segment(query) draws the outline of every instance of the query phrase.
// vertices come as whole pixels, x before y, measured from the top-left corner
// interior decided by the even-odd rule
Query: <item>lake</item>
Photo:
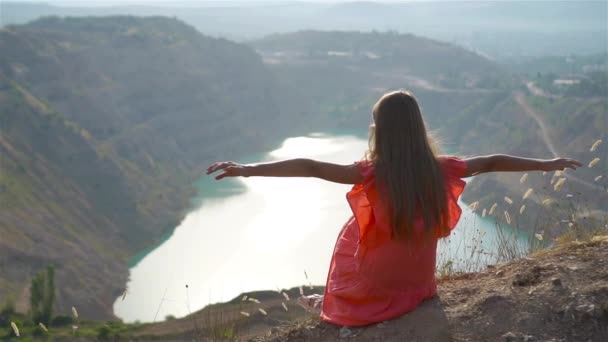
[[[245,178],[216,181],[211,177],[203,176],[196,184],[199,195],[193,199],[193,208],[170,236],[131,267],[126,296],[118,298],[113,306],[115,314],[127,322],[139,321],[143,322],[162,321],[168,315],[181,317],[198,310],[211,303],[230,300],[245,291],[282,289],[302,285],[324,285],[335,241],[342,226],[352,214],[344,196],[352,186],[330,183],[315,179],[289,178]],[[481,263],[495,263],[492,253],[499,235],[494,221],[477,215],[462,203],[463,215],[451,238],[440,243],[437,261],[454,260],[452,267],[463,269],[472,258],[482,258]],[[351,163],[361,159],[367,147],[367,141],[355,136],[313,134],[309,136],[288,138],[276,149],[258,158],[265,161],[297,157],[304,157],[339,163]],[[517,244],[524,248],[527,242],[525,236],[517,235]],[[481,248],[488,253],[471,253]],[[244,163],[254,160],[237,160]]]

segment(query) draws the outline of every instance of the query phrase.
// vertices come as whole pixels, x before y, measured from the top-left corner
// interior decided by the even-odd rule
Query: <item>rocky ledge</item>
[[[413,312],[397,319],[362,328],[339,327],[319,322],[315,317],[305,321],[273,328],[263,336],[251,337],[248,341],[263,342],[297,341],[503,341],[608,341],[608,236],[597,236],[588,242],[573,242],[538,252],[529,257],[503,265],[491,266],[482,272],[463,274],[440,280],[438,296],[425,302]]]

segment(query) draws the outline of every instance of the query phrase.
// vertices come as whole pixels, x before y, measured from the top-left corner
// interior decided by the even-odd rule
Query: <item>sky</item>
[[[220,5],[251,3],[267,3],[292,2],[327,3],[354,2],[362,1],[392,3],[419,2],[464,2],[468,1],[503,2],[521,2],[530,0],[0,0],[0,5],[4,2],[30,2],[45,3],[63,6],[97,6],[120,5],[165,5],[173,7],[200,5]],[[567,1],[581,1],[579,0],[564,0]]]
[[[284,2],[288,1],[295,2],[337,3],[340,2],[353,2],[358,0],[221,0],[174,0],[129,0],[125,1],[117,0],[0,0],[0,4],[3,2],[28,2],[49,3],[49,4],[77,6],[84,5],[92,6],[107,5],[121,5],[140,4],[177,6],[182,5],[210,4],[245,3]],[[424,1],[438,1],[436,0],[372,0],[372,2],[401,2]],[[464,1],[462,0],[438,0],[441,1]],[[496,0],[484,0],[487,1],[498,1]]]
[[[307,2],[348,2],[353,0],[174,0],[129,0],[125,1],[117,0],[0,0],[0,3],[5,2],[37,2],[57,4],[65,4],[74,5],[91,4],[100,5],[113,4],[111,5],[120,4],[164,4],[171,5],[188,4],[188,5],[200,3],[237,3],[276,2],[292,1]],[[387,1],[378,1],[381,2],[405,2],[407,1],[389,0]]]

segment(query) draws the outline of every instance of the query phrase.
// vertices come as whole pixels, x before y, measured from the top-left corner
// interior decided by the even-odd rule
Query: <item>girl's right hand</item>
[[[566,169],[566,168],[570,168],[574,170],[578,167],[582,166],[583,164],[577,160],[573,159],[565,158],[557,158],[555,159],[549,160],[545,162],[546,169],[543,171],[562,171]]]
[[[225,177],[237,177],[241,176],[246,177],[248,176],[247,167],[243,165],[229,161],[230,162],[217,162],[208,167],[206,173],[208,175],[220,170],[223,171],[214,178],[219,181]]]

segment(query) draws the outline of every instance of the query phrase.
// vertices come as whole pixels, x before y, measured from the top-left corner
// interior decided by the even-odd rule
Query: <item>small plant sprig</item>
[[[72,334],[75,335],[79,327],[79,315],[77,310],[73,305],[72,310],[73,319],[72,330]]]
[[[18,337],[20,337],[20,332],[17,325],[16,324],[16,323],[11,321],[11,327],[15,336]]]

